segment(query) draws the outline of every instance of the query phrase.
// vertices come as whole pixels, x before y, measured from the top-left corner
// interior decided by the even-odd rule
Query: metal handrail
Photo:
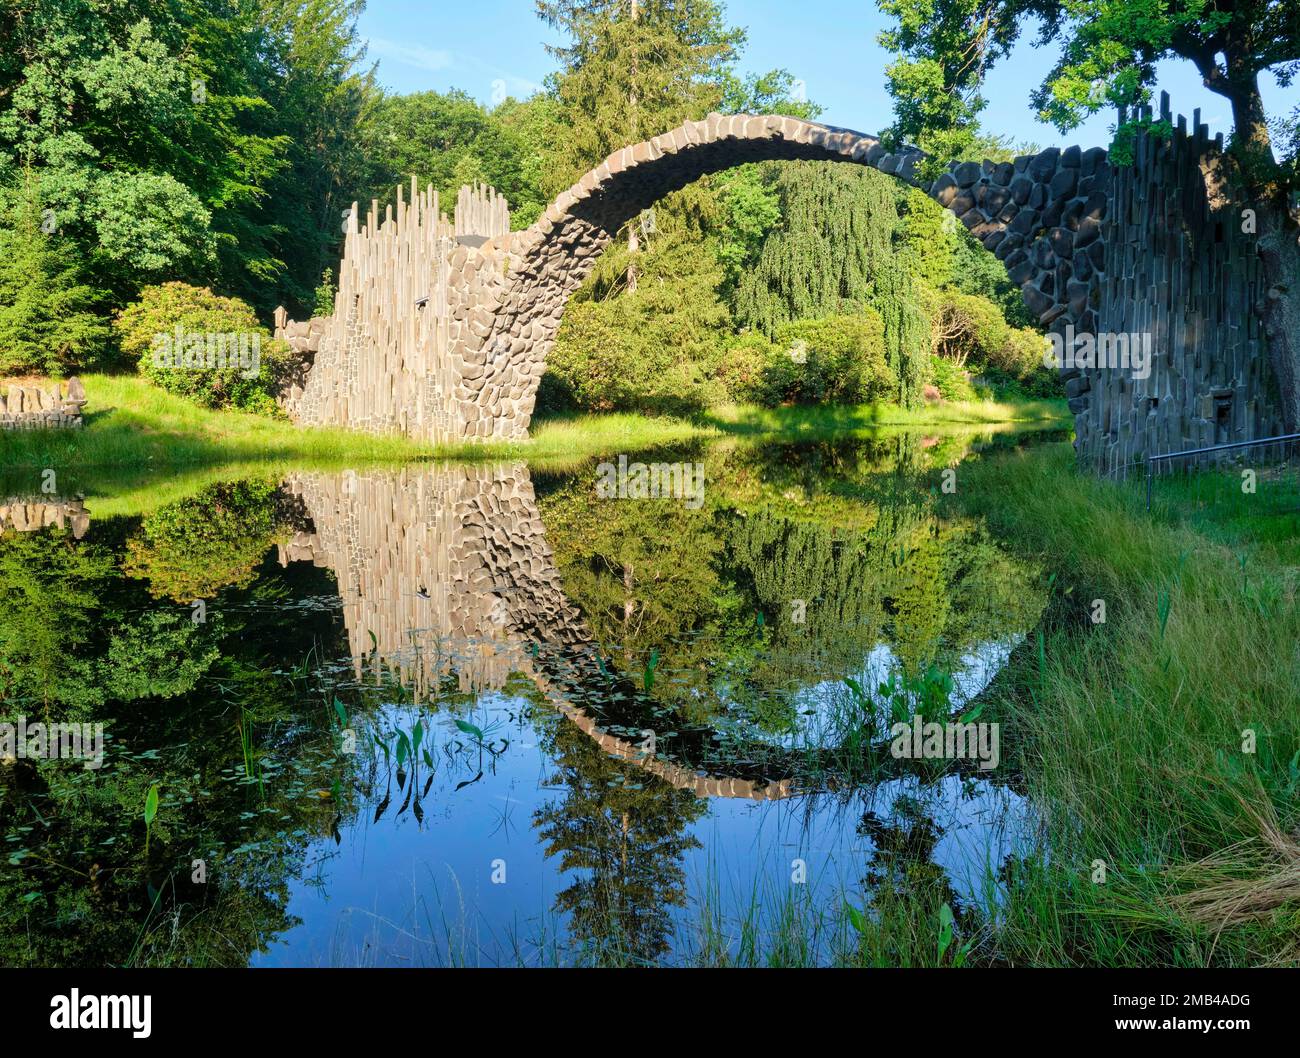
[[[1146,511],[1151,509],[1152,493],[1153,467],[1155,463],[1182,457],[1202,455],[1207,453],[1254,447],[1290,441],[1300,441],[1300,433],[1290,434],[1252,440],[1227,443],[1178,452],[1153,455],[1146,458]]]

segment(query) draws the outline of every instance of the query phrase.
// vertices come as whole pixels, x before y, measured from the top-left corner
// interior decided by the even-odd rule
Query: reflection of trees
[[[582,474],[540,503],[567,599],[579,605],[593,638],[614,663],[639,683],[652,650],[660,652],[660,669],[676,678],[656,680],[654,698],[690,709],[701,693],[707,693],[712,672],[734,654],[751,648],[761,639],[751,603],[718,572],[723,539],[717,514],[707,506],[691,511],[675,500],[647,502],[596,501],[591,477]]]
[[[226,586],[246,587],[254,580],[258,565],[277,535],[274,500],[276,485],[270,481],[245,480],[210,484],[191,497],[167,505],[145,516],[138,532],[127,542],[127,557],[122,567],[127,575],[147,580],[154,598],[168,598],[180,602],[210,598]]]
[[[117,573],[112,555],[104,549],[76,543],[70,532],[48,529],[35,532],[0,536],[0,714],[15,712],[18,702],[56,703],[82,707],[92,706],[102,699],[89,655],[102,646],[102,633],[92,615],[100,595]]]
[[[697,512],[672,502],[595,501],[586,475],[552,492],[541,505],[568,599],[579,605],[591,628],[626,676],[637,681],[650,651],[659,650],[662,670],[675,678],[656,680],[653,698],[679,707],[686,719],[701,723],[719,709],[740,705],[766,725],[784,726],[769,692],[859,671],[863,659],[880,642],[913,674],[933,663],[952,671],[975,646],[1029,629],[1043,606],[1032,572],[1008,558],[974,521],[941,519],[919,472],[960,455],[918,434],[897,434],[884,438],[712,450],[705,454],[709,505]],[[794,601],[804,602],[798,621]]]
[[[0,714],[31,713],[23,698],[37,697],[49,707],[48,719],[102,721],[111,740],[106,768],[87,771],[79,761],[16,761],[0,768],[0,965],[80,966],[133,964],[240,965],[291,924],[286,913],[290,884],[310,843],[333,828],[343,806],[315,792],[350,789],[335,743],[326,708],[302,709],[303,689],[284,664],[321,648],[333,657],[341,636],[330,611],[285,607],[285,600],[332,591],[327,573],[308,566],[283,571],[265,561],[235,579],[250,586],[223,590],[209,604],[207,623],[195,626],[187,608],[153,600],[145,583],[117,572],[126,557],[126,525],[99,521],[79,544],[51,531],[0,537]],[[269,524],[273,495],[237,485],[190,500],[181,524],[226,524],[216,508],[238,495],[253,526]],[[163,800],[146,850],[142,812],[147,792],[157,784]],[[246,775],[240,728],[249,733],[258,779]],[[206,861],[207,883],[192,883],[192,859]],[[156,568],[179,570],[184,562],[175,556]],[[182,551],[183,533],[168,545]]]
[[[957,895],[944,868],[934,861],[935,850],[944,832],[919,801],[911,797],[899,797],[890,818],[883,818],[874,811],[867,811],[856,829],[873,843],[874,849],[863,882],[877,904],[882,905],[889,901],[904,902],[910,900],[937,907],[946,902],[956,910],[958,903]]]
[[[901,795],[895,802],[887,819],[872,811],[865,812],[857,830],[870,840],[874,848],[863,879],[873,913],[880,925],[879,934],[885,944],[896,944],[899,938],[913,935],[921,946],[929,948],[936,934],[939,909],[946,903],[953,911],[960,935],[971,936],[979,924],[979,910],[963,904],[946,871],[935,859],[936,848],[944,833],[920,799]]]
[[[545,842],[547,856],[558,856],[560,869],[572,873],[571,883],[556,896],[555,911],[568,916],[572,939],[598,961],[651,961],[668,951],[671,928],[670,908],[686,903],[684,853],[700,844],[686,829],[705,812],[706,803],[687,791],[678,790],[632,765],[609,759],[595,743],[569,723],[550,723],[542,741],[559,769],[549,784],[564,783],[565,795],[548,801],[534,812],[534,825]]]

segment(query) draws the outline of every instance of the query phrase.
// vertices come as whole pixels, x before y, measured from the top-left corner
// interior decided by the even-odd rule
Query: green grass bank
[[[1157,481],[1152,512],[1145,512],[1141,477],[1118,485],[1078,472],[1068,446],[1052,446],[964,463],[951,505],[984,518],[1006,543],[1053,572],[1054,597],[1040,640],[1023,645],[987,697],[996,719],[1043,823],[1042,849],[1018,865],[1004,906],[986,908],[981,943],[986,961],[1054,965],[1290,965],[1300,961],[1300,566],[1297,468],[1261,468],[1256,492],[1243,492],[1241,472],[1231,470]]]
[[[214,464],[309,462],[314,464],[411,461],[436,458],[565,460],[615,451],[645,449],[701,438],[728,436],[812,437],[889,426],[1068,422],[1063,402],[1044,402],[931,405],[915,411],[881,406],[767,409],[739,407],[723,409],[694,420],[624,414],[593,415],[537,421],[528,441],[478,444],[430,445],[399,436],[374,436],[338,429],[299,429],[288,422],[239,412],[210,410],[159,389],[134,376],[89,375],[84,377],[89,399],[82,430],[0,431],[0,466],[7,468],[127,467],[140,470]]]

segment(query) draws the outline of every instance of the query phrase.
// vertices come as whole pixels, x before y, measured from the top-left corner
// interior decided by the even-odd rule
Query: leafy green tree
[[[212,214],[189,189],[167,173],[107,172],[94,182],[86,217],[94,226],[96,237],[96,256],[132,285],[177,278],[200,278],[210,273],[216,255],[216,238],[211,230]]]
[[[42,230],[57,224],[56,216],[41,212],[36,181],[29,172],[11,226],[0,227],[0,373],[62,373],[89,363],[104,348],[109,328],[95,310],[98,293],[82,281],[80,264],[73,246],[55,230]]]
[[[536,138],[545,127],[545,114],[526,114],[531,106],[540,109],[545,105],[508,100],[490,111],[460,90],[444,93],[428,92],[382,97],[367,120],[366,134],[376,172],[370,195],[382,199],[390,197],[398,184],[408,184],[413,175],[421,189],[430,183],[440,194],[443,211],[452,214],[458,190],[464,184],[485,183],[505,195],[511,207],[513,227],[528,226],[548,204],[541,185],[543,148]]]
[[[552,408],[574,407],[591,411],[623,410],[680,414],[695,412],[724,401],[728,393],[720,375],[731,318],[721,295],[725,274],[709,230],[715,224],[717,201],[711,190],[696,186],[679,193],[662,209],[657,209],[655,231],[646,233],[643,252],[619,243],[605,253],[595,272],[568,307],[554,348],[548,358],[544,397]],[[633,297],[626,290],[628,257],[635,252],[640,260],[639,270],[647,279]]]
[[[720,112],[735,114],[773,114],[796,117],[811,121],[817,121],[824,109],[806,97],[806,91],[790,72],[782,69],[776,69],[762,74],[749,73],[742,78],[732,70],[723,70],[722,79],[723,94]]]
[[[719,237],[718,254],[726,271],[725,280],[727,291],[734,291],[742,278],[756,262],[768,235],[781,220],[780,198],[770,178],[770,169],[751,163],[721,174],[716,183],[725,214]]]
[[[910,275],[895,262],[895,231],[902,192],[893,180],[873,171],[829,163],[783,163],[774,169],[781,206],[781,223],[767,238],[754,266],[746,272],[735,290],[735,309],[738,322],[771,335],[793,320],[842,315],[867,304],[884,320],[886,359],[897,383],[897,399],[906,405],[920,399],[928,334]]]
[[[228,290],[253,304],[264,317],[280,302],[305,312],[314,304],[313,291],[325,268],[335,266],[343,248],[342,214],[354,201],[370,196],[379,159],[371,153],[366,130],[381,97],[356,24],[365,0],[264,0],[255,7],[262,23],[254,38],[260,49],[251,63],[255,94],[268,105],[256,109],[258,131],[274,141],[280,163],[266,178],[267,191],[247,217],[248,237],[265,240],[274,250],[274,258],[246,271],[252,285],[231,285]]]
[[[884,321],[874,309],[866,307],[856,314],[792,321],[778,329],[771,358],[762,373],[765,402],[773,404],[826,402],[852,404],[883,402],[896,399],[899,381],[886,360]]]
[[[661,133],[717,107],[723,99],[723,76],[744,43],[744,31],[726,26],[721,6],[713,0],[537,0],[539,17],[566,37],[567,43],[547,47],[561,68],[549,81],[559,103],[562,134],[557,146],[572,181],[616,150]]]
[[[130,300],[140,285],[166,279],[215,284],[268,312],[279,300],[302,306],[341,242],[339,212],[368,185],[368,164],[359,148],[361,116],[374,92],[369,73],[361,72],[355,23],[361,0],[269,0],[256,4],[219,4],[190,0],[159,6],[140,0],[5,0],[0,43],[0,184],[16,187],[23,166],[39,171],[43,196],[95,286],[110,292],[116,305]]]
[[[649,963],[668,952],[672,931],[671,908],[687,906],[685,854],[701,845],[688,828],[706,812],[706,803],[691,792],[675,788],[631,764],[611,760],[595,742],[566,720],[550,724],[543,741],[556,767],[546,786],[563,791],[534,811],[532,823],[548,857],[556,857],[568,884],[555,895],[554,910],[566,916],[583,958],[598,964]]]

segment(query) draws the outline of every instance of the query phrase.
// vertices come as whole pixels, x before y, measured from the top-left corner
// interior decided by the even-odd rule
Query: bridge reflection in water
[[[279,562],[310,561],[335,573],[356,678],[363,678],[368,660],[377,683],[387,667],[421,701],[433,696],[446,679],[455,674],[462,692],[500,690],[515,672],[530,678],[550,703],[612,757],[631,762],[676,787],[700,796],[770,800],[791,796],[792,781],[713,774],[648,753],[640,744],[610,733],[599,718],[573,701],[572,687],[593,684],[601,669],[598,651],[577,608],[566,599],[541,520],[528,470],[522,462],[504,465],[293,474],[282,485],[311,526],[279,547]]]

